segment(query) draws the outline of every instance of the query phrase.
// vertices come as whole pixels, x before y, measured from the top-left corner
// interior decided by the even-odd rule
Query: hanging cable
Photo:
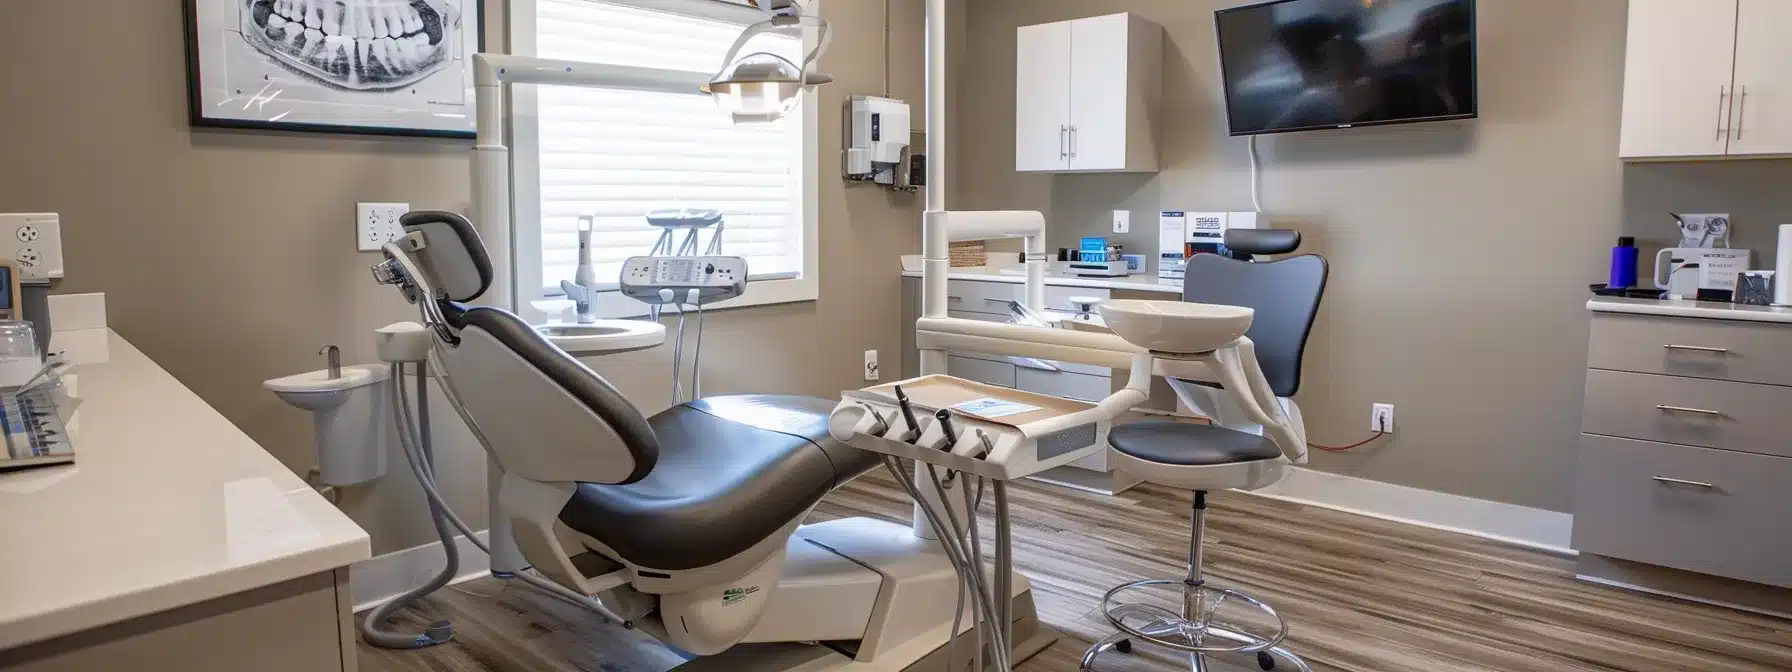
[[[425,583],[402,593],[372,609],[360,623],[359,628],[363,641],[376,647],[394,649],[412,649],[432,646],[452,639],[452,626],[446,621],[434,621],[421,633],[414,634],[381,630],[393,614],[413,601],[448,584],[458,571],[459,563],[458,549],[438,501],[432,497],[429,504],[431,519],[444,548],[445,562],[443,569]],[[400,439],[407,461],[420,483],[429,483],[429,458],[413,450],[406,431],[400,431]],[[408,405],[404,388],[404,369],[402,364],[393,363],[390,368],[392,383],[390,398],[405,414],[408,428]]]
[[[1247,136],[1247,144],[1250,167],[1250,190],[1253,207],[1258,214],[1264,211],[1261,200],[1261,177],[1260,162],[1256,135]]]
[[[433,515],[439,511],[440,517],[465,536],[469,543],[489,556],[490,546],[479,539],[478,534],[449,507],[436,481],[432,458],[426,460],[423,456],[431,453],[428,429],[419,429],[417,420],[412,417],[408,397],[404,394],[401,376],[396,378],[393,400],[397,406],[400,444],[431,505]],[[595,599],[536,575],[528,573],[518,573],[511,577],[570,604],[593,612],[606,621],[625,622]],[[469,428],[478,442],[489,451],[485,437],[463,406],[436,353],[432,349],[429,359],[436,362],[436,369],[443,372],[437,378],[447,399]],[[451,534],[442,538],[448,553],[457,553]],[[419,406],[425,413],[427,402],[420,400]],[[419,397],[423,395],[425,388],[419,386]],[[396,597],[390,604],[400,601]]]
[[[691,399],[703,399],[701,384],[701,355],[703,344],[704,322],[704,312],[703,305],[699,301],[696,305],[697,316],[696,323],[696,340],[693,362]]]
[[[1330,452],[1342,452],[1358,448],[1378,440],[1388,435],[1386,432],[1377,432],[1369,438],[1350,445],[1342,446],[1329,446],[1311,442],[1307,444],[1309,447],[1323,451]]]
[[[885,466],[904,490],[922,509],[924,517],[936,536],[954,569],[961,577],[969,575],[973,581],[977,623],[979,627],[989,619],[985,615],[993,615],[995,611],[983,577],[970,569],[970,563],[961,539],[945,529],[945,520],[956,520],[949,505],[943,517],[930,501],[923,498],[915,479],[907,474],[900,459],[894,456],[886,456]],[[1006,665],[1006,656],[1000,651],[996,651],[996,664],[998,672],[1011,672],[1012,668]]]
[[[975,564],[975,570],[980,577],[983,573],[983,556],[980,542],[979,523],[979,507],[974,505],[980,501],[980,496],[975,502],[971,492],[971,479],[976,481],[979,496],[981,494],[983,477],[966,477],[960,489],[966,504],[967,514],[967,533],[970,543],[970,552]],[[983,670],[983,655],[984,641],[982,635],[982,630],[978,630],[976,641],[976,650],[975,669]],[[997,633],[1005,633],[1005,623],[991,623]],[[1011,599],[1011,596],[997,595],[996,600]]]
[[[979,546],[974,535],[969,546],[962,545],[963,537],[954,536],[954,542],[960,543],[960,556],[967,559],[968,570],[974,579],[979,594],[985,597],[984,612],[978,624],[991,626],[994,630],[989,636],[998,672],[1008,672],[1012,670],[1001,625],[995,622],[995,615],[1000,612],[993,609],[993,599],[999,599],[991,596],[988,581],[983,571],[983,561],[980,553],[973,551]],[[958,517],[949,502],[945,500],[948,495],[935,465],[926,462],[926,469],[932,483],[940,495],[947,520],[955,536],[960,529],[974,530],[974,522],[966,521],[962,528]],[[980,628],[978,639],[979,643],[985,639]],[[966,513],[974,516],[974,512]]]
[[[682,390],[681,370],[682,350],[684,342],[686,318],[686,313],[682,305],[678,305],[679,318],[674,351],[674,358],[672,364],[672,380],[674,385],[672,401],[673,407],[683,403]]]

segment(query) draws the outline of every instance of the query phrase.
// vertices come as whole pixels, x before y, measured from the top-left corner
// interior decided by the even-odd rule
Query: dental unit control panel
[[[732,299],[744,293],[748,273],[746,261],[738,256],[640,256],[625,260],[620,277],[620,292],[626,296],[653,305],[680,304],[699,305]]]

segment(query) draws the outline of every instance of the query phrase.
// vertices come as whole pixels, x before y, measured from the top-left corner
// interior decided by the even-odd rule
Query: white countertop
[[[72,394],[82,400],[69,427],[75,443],[76,464],[0,473],[0,630],[0,650],[346,566],[371,556],[368,535],[240,430],[115,332],[92,329],[54,334],[53,348],[70,350],[76,366]]]
[[[1118,290],[1168,293],[1181,295],[1184,283],[1180,280],[1161,280],[1154,275],[1141,274],[1116,278],[1086,278],[1048,274],[1045,279],[1045,285],[1052,286],[1098,288]],[[1025,284],[1025,276],[992,272],[984,266],[953,271],[948,274],[950,280],[960,280]],[[903,271],[903,277],[921,277],[921,273],[917,271]]]
[[[1588,301],[1587,308],[1592,312],[1622,313],[1742,321],[1792,323],[1792,308],[1746,305],[1721,302],[1704,302],[1689,300],[1660,300],[1612,297],[1596,297]]]

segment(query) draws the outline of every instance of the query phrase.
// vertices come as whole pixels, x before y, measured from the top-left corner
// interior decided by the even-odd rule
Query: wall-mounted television
[[[1216,24],[1230,133],[1235,136],[1317,129],[1471,118],[1477,115],[1475,0],[1277,0],[1216,12]]]

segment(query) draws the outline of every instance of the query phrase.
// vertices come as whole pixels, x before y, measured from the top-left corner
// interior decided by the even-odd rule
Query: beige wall
[[[405,201],[418,208],[467,210],[470,141],[360,138],[317,134],[199,130],[188,128],[181,0],[8,0],[0,10],[0,83],[10,92],[0,110],[6,141],[0,211],[55,211],[63,215],[68,275],[58,292],[106,291],[113,326],[293,469],[302,471],[311,464],[308,418],[258,389],[263,379],[319,368],[318,346],[341,343],[347,362],[371,362],[370,329],[416,315],[391,290],[373,285],[366,269],[377,256],[354,252],[352,220],[356,201]],[[822,289],[816,302],[713,313],[705,342],[706,392],[764,391],[829,395],[858,384],[863,350],[878,348],[897,371],[899,282],[892,250],[918,249],[919,198],[844,184],[832,172],[841,146],[838,110],[847,94],[882,92],[884,6],[872,0],[833,0],[824,10],[839,33],[823,66],[838,79],[822,90],[820,226]],[[418,496],[399,463],[379,486],[348,491],[343,507],[373,534],[376,553],[434,540]],[[663,408],[669,395],[669,347],[590,363],[648,411]],[[921,102],[921,2],[893,0],[892,95]],[[443,450],[452,503],[477,527],[485,519],[481,453],[462,441]],[[486,0],[493,15],[502,15],[502,2]]]
[[[1742,160],[1738,161],[1683,163],[1639,163],[1624,166],[1624,234],[1636,236],[1645,253],[1677,244],[1680,235],[1669,213],[1728,213],[1732,215],[1732,246],[1753,250],[1755,268],[1774,268],[1779,224],[1792,224],[1792,160]],[[1651,272],[1653,260],[1643,261],[1639,274]]]
[[[1338,445],[1366,437],[1371,402],[1396,403],[1399,433],[1390,440],[1347,454],[1316,454],[1312,465],[1325,470],[1470,496],[1562,510],[1568,507],[1584,365],[1586,284],[1603,278],[1605,250],[1620,230],[1621,171],[1616,148],[1621,93],[1625,3],[1614,0],[1486,0],[1479,3],[1480,120],[1263,137],[1265,210],[1306,234],[1306,249],[1332,261],[1331,280],[1307,357],[1304,388],[1299,397],[1312,439]],[[964,208],[1038,208],[1047,212],[1057,247],[1103,231],[1111,209],[1132,209],[1135,234],[1119,237],[1131,250],[1155,251],[1155,214],[1159,209],[1250,210],[1245,140],[1226,137],[1212,11],[1241,3],[1212,0],[973,0],[969,9],[970,59],[964,65],[966,168],[958,182]],[[1152,175],[1041,176],[1013,171],[1015,27],[1120,11],[1136,11],[1166,27],[1163,172]]]

